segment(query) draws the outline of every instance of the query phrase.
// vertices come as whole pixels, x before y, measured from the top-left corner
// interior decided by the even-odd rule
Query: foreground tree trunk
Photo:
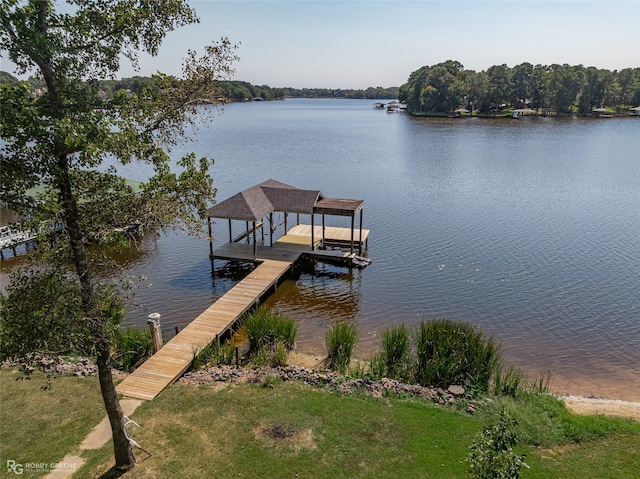
[[[135,460],[131,446],[125,434],[123,414],[112,377],[111,370],[111,358],[108,350],[98,352],[97,359],[98,373],[102,396],[112,430],[114,450],[115,464],[116,468],[122,470],[127,470],[135,467]]]
[[[101,393],[111,427],[114,447],[115,464],[117,469],[126,470],[135,467],[135,462],[131,445],[125,434],[123,414],[112,377],[111,366],[110,341],[105,331],[103,320],[97,313],[94,298],[92,277],[87,258],[83,239],[78,222],[77,204],[71,188],[69,173],[69,162],[66,154],[62,153],[58,155],[58,166],[59,172],[58,187],[63,207],[62,213],[72,251],[73,261],[81,286],[82,304],[85,316],[90,328],[97,354],[96,360]]]

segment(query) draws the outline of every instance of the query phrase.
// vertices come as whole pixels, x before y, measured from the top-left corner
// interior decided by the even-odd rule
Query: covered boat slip
[[[318,190],[302,190],[271,179],[237,194],[215,205],[208,210],[210,218],[228,219],[229,229],[229,243],[213,250],[213,239],[210,234],[210,257],[212,262],[216,259],[244,261],[258,261],[262,258],[272,258],[274,254],[280,258],[287,249],[293,255],[305,252],[318,257],[324,256],[354,258],[356,248],[360,255],[366,249],[369,231],[362,228],[362,212],[364,201],[351,199],[327,198]],[[348,217],[352,220],[350,228],[326,227],[325,220],[326,215]],[[278,225],[274,223],[274,213],[283,213],[284,234],[274,242],[274,238]],[[234,237],[232,221],[241,221],[245,223],[244,231]],[[269,246],[265,246],[265,236],[264,231],[265,217],[269,225]],[[311,225],[300,224],[300,214],[310,215]],[[292,212],[296,214],[296,225],[289,230],[289,216]],[[326,249],[328,247],[349,248],[349,254]],[[321,227],[315,225],[315,215],[321,215],[322,219]],[[359,214],[359,228],[355,228],[355,217]],[[250,252],[246,245],[252,245]],[[240,244],[244,239],[246,244]]]

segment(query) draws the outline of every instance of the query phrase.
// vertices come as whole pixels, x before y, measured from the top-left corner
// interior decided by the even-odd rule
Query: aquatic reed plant
[[[500,359],[496,364],[495,370],[492,379],[492,391],[495,396],[509,396],[513,398],[520,398],[524,395],[533,395],[537,394],[544,395],[549,394],[550,388],[551,371],[541,372],[536,380],[532,380],[526,376],[522,370],[507,365]]]
[[[249,356],[255,357],[266,352],[270,352],[279,355],[285,354],[285,358],[284,362],[286,363],[286,355],[294,346],[297,333],[297,327],[294,320],[284,315],[273,309],[261,309],[248,316],[244,322],[244,326],[249,348]]]
[[[371,358],[369,362],[369,374],[376,378],[380,378],[385,377],[398,380],[409,383],[413,381],[413,374],[411,356],[411,339],[408,328],[404,324],[388,327],[381,332],[381,350]]]
[[[222,343],[214,341],[198,352],[194,350],[194,358],[192,364],[193,369],[200,369],[207,366],[230,365],[234,364],[236,346],[233,342],[229,341]]]
[[[384,360],[385,372],[386,376],[396,379],[406,379],[407,363],[410,351],[409,331],[405,325],[403,324],[389,327],[382,332],[382,355]]]
[[[257,366],[272,367],[282,367],[287,365],[288,356],[289,350],[283,340],[278,339],[275,343],[266,345],[258,350],[255,354],[251,356],[252,363]]]
[[[355,324],[343,321],[337,321],[330,325],[325,334],[325,342],[328,353],[328,362],[330,368],[343,374],[345,373],[349,364],[359,336],[358,330]]]
[[[362,379],[366,378],[370,379],[372,378],[371,367],[367,362],[355,360],[349,365],[347,373],[349,377]]]
[[[547,371],[540,373],[538,377],[537,381],[533,386],[534,391],[541,394],[549,394],[550,390],[550,386],[552,371],[548,369]]]
[[[203,348],[199,352],[196,347],[192,347],[193,358],[191,366],[194,370],[198,370],[203,368],[209,365],[210,358],[212,357],[212,343]]]
[[[493,393],[496,395],[504,395],[516,398],[521,393],[524,383],[524,376],[521,370],[510,366],[506,366],[502,360],[497,362],[494,373],[492,385],[493,387]]]
[[[154,354],[153,344],[150,331],[140,328],[128,326],[125,330],[118,328],[114,331],[114,347],[115,351],[113,355],[114,364],[126,371],[130,371],[134,369],[146,359]]]
[[[470,323],[448,319],[437,319],[420,322],[416,337],[416,381],[423,385],[436,386],[446,388],[451,385],[456,384],[482,392],[488,391],[492,374],[501,358],[499,347],[492,337],[486,337],[482,331],[477,329]]]

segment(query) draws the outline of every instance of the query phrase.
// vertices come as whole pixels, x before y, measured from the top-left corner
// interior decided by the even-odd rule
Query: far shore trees
[[[452,114],[456,108],[464,108],[484,114],[494,113],[504,108],[532,108],[545,112],[590,114],[594,108],[611,107],[621,111],[640,105],[640,68],[626,68],[619,71],[612,71],[590,67],[552,64],[548,66],[523,63],[510,68],[506,64],[490,66],[486,71],[467,70],[458,62],[450,60],[431,66],[424,66],[411,73],[406,83],[400,87],[399,99],[405,102],[409,111],[416,114],[432,113],[439,114]]]
[[[74,319],[83,324],[93,344],[102,396],[112,430],[116,468],[122,470],[134,467],[135,460],[124,430],[123,416],[111,374],[110,342],[107,328],[111,320],[109,308],[100,307],[103,289],[94,276],[91,258],[86,249],[87,242],[108,237],[117,222],[135,219],[158,231],[180,225],[196,227],[200,224],[198,213],[204,211],[215,195],[209,170],[213,160],[189,154],[174,164],[167,149],[186,134],[184,126],[205,110],[200,105],[200,99],[212,97],[214,81],[228,78],[233,71],[230,65],[237,60],[234,47],[226,38],[207,47],[201,57],[190,51],[182,65],[182,78],[177,78],[157,73],[153,78],[156,89],[141,85],[138,92],[119,92],[106,102],[99,93],[99,81],[115,77],[124,58],[136,64],[139,51],[155,55],[165,36],[175,29],[199,21],[186,0],[76,0],[56,3],[45,0],[2,0],[0,12],[0,48],[17,66],[16,75],[30,74],[45,86],[37,96],[26,82],[4,84],[0,89],[1,179],[1,201],[20,214],[36,219],[56,220],[62,224],[62,234],[49,258],[57,267],[66,266],[62,273],[77,286],[81,315]],[[135,193],[117,173],[117,166],[140,160],[150,164],[155,174]],[[44,187],[45,193],[35,198],[27,192],[37,186]]]

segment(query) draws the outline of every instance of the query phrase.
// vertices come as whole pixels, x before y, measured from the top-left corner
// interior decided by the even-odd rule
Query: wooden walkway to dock
[[[191,364],[195,355],[227,330],[277,284],[281,277],[290,269],[292,262],[286,261],[264,260],[255,270],[220,298],[117,386],[117,391],[124,396],[148,400],[152,399],[187,370]]]
[[[153,399],[165,388],[181,376],[190,366],[195,355],[234,325],[243,315],[273,290],[302,254],[306,254],[320,259],[325,258],[353,261],[355,253],[335,250],[312,250],[310,242],[310,228],[294,230],[295,234],[288,233],[275,242],[273,246],[258,246],[255,257],[253,246],[249,244],[227,243],[214,251],[213,258],[240,261],[252,261],[260,263],[251,273],[215,302],[117,386],[117,391],[124,396],[147,400]],[[340,227],[332,231],[338,241],[345,234]],[[368,235],[368,230],[363,230],[363,236]],[[330,237],[326,228],[325,238]]]

